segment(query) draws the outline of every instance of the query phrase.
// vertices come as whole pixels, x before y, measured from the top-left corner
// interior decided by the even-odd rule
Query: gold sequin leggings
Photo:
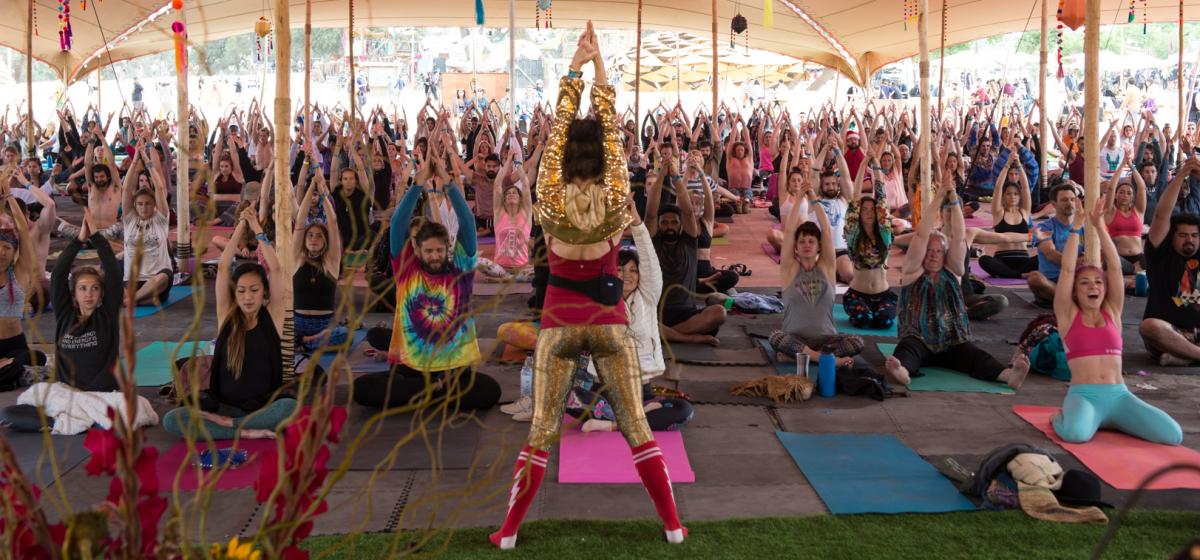
[[[618,427],[631,447],[643,445],[653,439],[643,410],[640,374],[635,347],[627,326],[622,324],[546,328],[539,333],[535,354],[534,387],[534,411],[528,444],[537,449],[547,450],[557,441],[561,428],[566,397],[572,386],[577,360],[581,352],[589,351],[613,409]]]

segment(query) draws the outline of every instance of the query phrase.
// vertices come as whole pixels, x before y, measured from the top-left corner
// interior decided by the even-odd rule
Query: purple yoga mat
[[[1027,281],[1023,279],[998,278],[990,276],[979,264],[978,261],[972,260],[970,266],[972,274],[981,280],[989,284],[996,286],[1022,286],[1027,284]]]
[[[239,440],[236,448],[248,451],[246,463],[236,468],[206,470],[190,465],[185,467],[180,478],[179,491],[195,491],[208,477],[218,476],[214,486],[216,490],[224,490],[252,487],[256,481],[263,462],[261,458],[269,451],[277,447],[277,441],[269,439]],[[156,468],[160,486],[163,492],[173,488],[177,471],[187,456],[187,441],[180,441],[160,456]],[[213,444],[216,449],[232,447],[234,442],[230,440],[214,440]],[[207,448],[207,442],[197,441],[196,448],[200,450]],[[196,461],[196,456],[192,455],[192,461]]]
[[[563,429],[560,442],[558,482],[566,484],[634,484],[642,482],[632,461],[632,451],[620,432],[597,432],[585,433],[569,426],[577,421],[572,419]],[[677,431],[653,432],[665,459],[672,483],[695,483],[695,475],[688,459],[681,432]]]
[[[761,247],[764,253],[768,256],[778,265],[781,261],[781,257],[775,250],[773,246],[767,243],[762,243]]]

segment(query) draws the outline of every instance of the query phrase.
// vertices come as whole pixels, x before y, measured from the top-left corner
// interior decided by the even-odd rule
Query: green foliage
[[[486,537],[494,528],[460,530],[433,535],[417,550],[409,549],[424,536],[416,533],[388,533],[311,538],[304,543],[314,558],[382,558],[419,553],[421,557],[465,559],[487,558],[558,559],[582,557],[599,550],[605,559],[690,558],[908,558],[941,559],[977,558],[1048,559],[1087,558],[1106,528],[1102,526],[1049,523],[1032,519],[1020,511],[978,512],[943,514],[867,515],[836,516],[826,515],[797,518],[767,518],[688,523],[689,540],[681,546],[666,544],[657,521],[532,521],[522,527],[517,553],[496,550]],[[1105,558],[1165,558],[1181,550],[1196,534],[1200,512],[1132,512],[1108,547]]]

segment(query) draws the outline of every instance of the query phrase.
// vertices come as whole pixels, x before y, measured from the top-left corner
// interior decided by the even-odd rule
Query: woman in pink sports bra
[[[1085,219],[1081,202],[1062,253],[1062,267],[1055,295],[1054,310],[1071,372],[1071,385],[1065,398],[1062,411],[1051,420],[1056,434],[1067,442],[1078,443],[1090,441],[1099,428],[1114,429],[1156,443],[1179,445],[1184,437],[1180,425],[1165,412],[1141,400],[1129,391],[1122,378],[1122,344],[1120,322],[1124,301],[1118,252],[1103,222],[1105,205],[1102,197],[1088,215],[1090,226],[1098,232],[1103,261],[1107,264],[1107,271],[1089,263],[1076,268],[1078,249]]]
[[[1121,267],[1123,274],[1134,274],[1145,269],[1141,265],[1143,249],[1143,218],[1147,203],[1147,193],[1145,184],[1138,172],[1130,167],[1130,179],[1121,179],[1122,170],[1129,164],[1129,155],[1125,154],[1107,186],[1107,205],[1105,211],[1105,223],[1122,262]]]
[[[510,150],[506,160],[496,178],[493,190],[494,210],[495,251],[492,259],[478,257],[476,268],[488,281],[504,281],[527,282],[533,278],[533,268],[529,263],[529,242],[532,225],[532,207],[527,166],[536,166],[540,159],[542,148],[540,143],[534,153],[525,164],[514,166],[514,151]],[[520,181],[509,181],[514,177]]]
[[[739,213],[748,213],[748,205],[751,195],[751,189],[754,167],[750,149],[751,141],[748,129],[739,115],[735,120],[726,145],[726,169],[728,181],[727,188],[740,197],[738,208]],[[740,125],[740,135],[738,130]]]

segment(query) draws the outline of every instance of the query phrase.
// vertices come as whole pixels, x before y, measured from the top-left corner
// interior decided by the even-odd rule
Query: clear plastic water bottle
[[[532,389],[534,366],[534,361],[532,356],[528,356],[525,360],[520,372],[520,397],[528,396],[532,394]]]

